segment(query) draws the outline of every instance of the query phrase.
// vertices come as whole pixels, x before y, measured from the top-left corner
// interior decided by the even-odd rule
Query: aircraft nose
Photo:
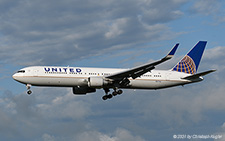
[[[18,76],[16,73],[12,75],[12,78],[15,80],[17,80],[17,76]]]
[[[17,73],[16,73],[12,75],[12,78],[17,81],[20,81],[21,79],[21,75]]]

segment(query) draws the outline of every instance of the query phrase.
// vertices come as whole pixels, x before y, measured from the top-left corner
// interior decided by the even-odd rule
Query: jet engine
[[[88,80],[88,87],[95,88],[101,88],[105,85],[109,84],[108,80],[107,82],[103,77],[89,77]]]
[[[96,89],[95,88],[83,87],[75,86],[77,87],[73,87],[73,94],[80,95],[84,95],[88,93],[96,92]]]

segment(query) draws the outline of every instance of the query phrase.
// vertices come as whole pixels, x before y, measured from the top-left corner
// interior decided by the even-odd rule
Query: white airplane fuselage
[[[63,67],[43,66],[35,66],[31,67],[27,67],[22,69],[13,75],[13,78],[19,82],[26,84],[29,84],[33,86],[50,86],[63,87],[88,86],[88,82],[90,77],[97,78],[101,78],[106,79],[104,78],[108,76],[123,71],[128,70],[126,69],[103,68],[69,67]],[[178,72],[169,70],[153,70],[150,72],[148,72],[141,76],[135,79],[129,78],[130,82],[128,86],[120,88],[143,89],[157,89],[170,87],[180,85],[184,85],[190,83],[197,82],[203,80],[202,77],[197,79],[193,81],[182,79],[183,78],[190,75],[182,72]],[[106,87],[110,88],[110,85],[103,85],[101,86],[98,85],[94,86],[89,86],[95,88],[102,88]]]

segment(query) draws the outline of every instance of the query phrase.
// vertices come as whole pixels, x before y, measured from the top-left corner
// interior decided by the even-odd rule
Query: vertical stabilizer
[[[185,72],[183,73],[194,74],[197,72],[200,61],[201,61],[202,55],[204,51],[207,41],[199,41],[191,50],[188,54],[184,56],[182,60],[177,63],[173,69],[172,67],[172,71]]]

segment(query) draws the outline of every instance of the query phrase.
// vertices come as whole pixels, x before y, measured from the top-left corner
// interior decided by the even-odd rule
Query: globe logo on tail
[[[196,66],[192,58],[187,55],[173,68],[173,72],[174,71],[182,72],[190,74],[195,74],[196,72]]]

